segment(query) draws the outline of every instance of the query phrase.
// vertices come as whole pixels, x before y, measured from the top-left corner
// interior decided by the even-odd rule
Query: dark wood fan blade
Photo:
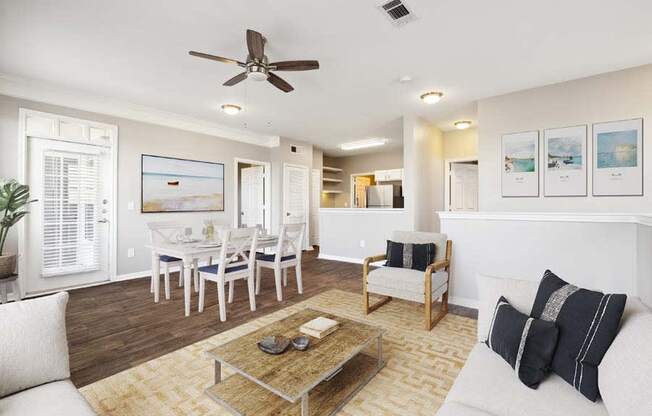
[[[236,60],[208,54],[200,52],[194,51],[189,51],[190,55],[198,57],[216,61],[226,63],[239,65],[240,66],[245,68],[246,64]]]
[[[278,71],[299,71],[314,70],[319,69],[319,62],[315,60],[297,60],[295,61],[286,61],[276,62],[269,64],[272,69]]]
[[[287,93],[293,91],[294,88],[288,83],[284,80],[273,73],[269,73],[268,81],[275,86],[281,90]]]
[[[264,42],[263,37],[260,33],[250,29],[248,29],[246,33],[246,38],[249,54],[253,58],[260,60],[262,60],[264,55]]]
[[[232,86],[246,79],[247,77],[247,72],[243,72],[228,80],[222,85],[227,86]]]

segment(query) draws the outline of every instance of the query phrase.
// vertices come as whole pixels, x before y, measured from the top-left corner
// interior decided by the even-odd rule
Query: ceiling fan
[[[269,63],[267,57],[264,53],[264,47],[266,40],[259,32],[249,29],[246,31],[246,38],[248,50],[248,54],[246,62],[236,60],[194,51],[189,51],[189,55],[231,64],[235,64],[245,69],[245,71],[226,81],[223,86],[232,86],[248,78],[258,81],[262,81],[266,80],[276,87],[285,92],[291,92],[294,88],[283,79],[270,71],[302,71],[319,69],[319,63],[315,60],[306,60],[284,61]]]

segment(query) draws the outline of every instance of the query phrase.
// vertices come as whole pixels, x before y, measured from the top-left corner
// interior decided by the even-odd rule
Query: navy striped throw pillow
[[[505,298],[501,297],[498,302],[495,309],[486,343],[488,347],[498,354],[511,365],[519,379],[528,387],[536,389],[550,370],[550,366],[558,339],[558,329],[554,323],[532,318],[516,310]]]
[[[418,244],[393,242],[387,239],[386,261],[385,265],[391,267],[407,268],[416,270],[425,271],[430,264],[434,263],[436,247],[434,243]]]
[[[617,334],[627,297],[623,294],[608,294],[579,288],[564,281],[549,270],[546,270],[539,287],[531,313],[532,317],[556,323],[560,331],[559,342],[552,363],[551,369],[591,401],[596,401],[599,396],[598,379],[598,367],[603,357]]]

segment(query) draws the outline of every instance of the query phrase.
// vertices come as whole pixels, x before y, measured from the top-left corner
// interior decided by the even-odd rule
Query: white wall
[[[437,210],[442,210],[444,203],[444,190],[443,139],[441,131],[423,119],[411,116],[403,116],[404,128],[404,181],[403,188],[405,208],[410,218],[410,229],[420,231],[439,231],[439,225],[437,217],[433,213]]]
[[[652,263],[650,253],[652,249],[652,226],[636,223],[633,216],[606,214],[561,214],[491,213],[482,212],[478,213],[440,213],[442,229],[453,242],[452,273],[452,297],[472,305],[477,298],[476,273],[539,281],[547,268],[564,279],[579,286],[607,292],[625,293],[638,296],[652,306]]]
[[[401,209],[354,209],[335,208],[331,209],[321,208],[320,213],[320,258],[333,259],[362,263],[363,258],[374,255],[386,253],[386,240],[390,238],[392,231],[397,230],[408,230],[410,226],[408,213]],[[365,246],[361,248],[361,242]]]
[[[645,124],[652,121],[652,65],[644,66],[490,98],[480,100],[478,105],[479,127],[479,207],[481,211],[508,211],[649,212],[652,205],[652,181],[644,181],[644,197],[609,197],[501,198],[500,175],[500,141],[503,134],[517,132],[587,124],[589,128],[589,155],[591,155],[591,123],[644,117],[644,177],[652,175],[652,138],[652,134]],[[543,176],[540,174],[540,188],[543,195]],[[591,191],[591,175],[589,174],[589,195]],[[543,145],[539,152],[543,157]]]

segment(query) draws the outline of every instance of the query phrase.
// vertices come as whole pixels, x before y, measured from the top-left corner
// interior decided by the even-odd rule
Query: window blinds
[[[55,151],[45,151],[43,163],[43,191],[42,204],[43,208],[42,235],[42,276],[47,277],[96,270],[100,269],[101,231],[98,225],[101,203],[99,158],[97,155]]]

